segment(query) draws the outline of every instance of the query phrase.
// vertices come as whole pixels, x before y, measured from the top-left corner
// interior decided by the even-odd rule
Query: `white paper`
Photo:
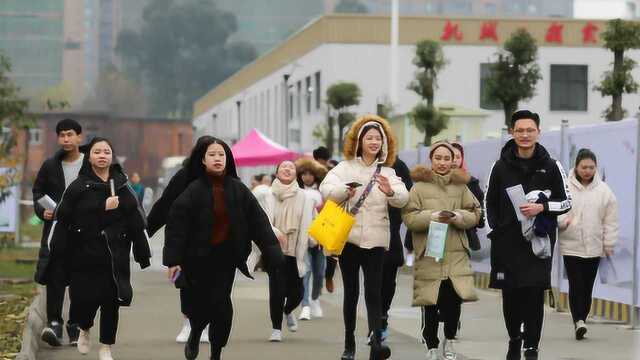
[[[112,179],[108,180],[110,181],[110,186],[111,196],[114,197],[115,195],[115,189],[114,180]]]
[[[45,209],[50,211],[54,211],[57,205],[57,203],[47,195],[44,195],[44,196],[37,200],[38,204],[42,206]]]
[[[427,237],[427,242],[425,252],[426,256],[435,258],[438,262],[444,257],[445,251],[445,245],[447,237],[448,228],[448,224],[432,221],[431,220],[429,227]]]
[[[523,215],[520,210],[520,206],[528,203],[522,185],[518,183],[518,185],[510,187],[506,189],[508,195],[514,208],[518,221],[523,221],[527,220],[527,217]]]

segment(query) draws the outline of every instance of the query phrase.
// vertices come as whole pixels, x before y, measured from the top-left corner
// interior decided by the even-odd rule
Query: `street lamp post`
[[[285,122],[284,120],[285,128],[285,145],[288,149],[289,147],[289,116],[290,118],[289,111],[289,96],[288,81],[290,77],[290,74],[285,74],[283,75],[284,85],[284,100],[285,112],[284,110],[285,118]]]
[[[241,136],[242,126],[241,119],[242,121],[241,114],[241,106],[242,102],[241,100],[237,100],[236,102],[238,117],[238,126],[237,137],[237,141],[239,141]]]

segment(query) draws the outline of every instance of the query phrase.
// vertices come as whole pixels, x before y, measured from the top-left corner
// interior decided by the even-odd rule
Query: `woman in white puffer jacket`
[[[558,221],[560,233],[559,240],[560,250],[563,257],[569,283],[569,301],[575,329],[575,336],[577,340],[583,339],[587,331],[585,321],[590,311],[593,287],[601,257],[612,257],[618,234],[617,201],[615,196],[607,184],[602,181],[597,170],[597,159],[593,152],[587,149],[581,149],[577,155],[575,167],[570,173],[569,180],[570,191],[573,197],[573,205],[571,211],[559,217]]]

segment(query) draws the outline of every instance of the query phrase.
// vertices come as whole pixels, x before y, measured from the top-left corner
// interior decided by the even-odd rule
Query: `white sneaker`
[[[203,343],[209,343],[209,335],[208,337],[209,329],[209,325],[207,325],[201,334],[200,338],[200,342]]]
[[[176,338],[176,342],[181,343],[186,343],[190,334],[191,330],[190,324],[188,320],[186,318],[183,323],[183,325],[179,333]]]
[[[576,340],[583,340],[587,332],[587,327],[584,321],[583,320],[579,320],[575,325],[575,334]]]
[[[90,332],[89,330],[85,331],[81,329],[80,330],[80,331],[77,344],[77,348],[80,353],[84,355],[88,354],[90,350],[91,346]]]
[[[309,306],[303,306],[301,312],[299,316],[299,320],[303,320],[303,321],[307,320],[311,320],[311,310]]]
[[[456,360],[457,356],[453,344],[450,340],[445,339],[444,345],[443,348],[443,355],[446,360]]]
[[[315,318],[322,318],[323,316],[323,311],[320,304],[320,300],[318,299],[314,300],[313,299],[310,303],[311,311],[311,315]]]
[[[288,328],[290,332],[296,332],[298,329],[298,325],[294,315],[292,313],[287,315],[286,314],[287,324]]]
[[[108,345],[102,345],[99,350],[98,357],[99,360],[113,360],[110,349],[112,348]]]
[[[435,348],[427,351],[426,360],[440,360],[440,357],[439,352],[437,348]]]
[[[272,332],[271,336],[269,338],[269,342],[281,342],[282,340],[282,334],[281,330],[273,329]]]

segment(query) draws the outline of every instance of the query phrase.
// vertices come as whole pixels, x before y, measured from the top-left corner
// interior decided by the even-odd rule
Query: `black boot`
[[[201,334],[204,329],[196,329],[192,326],[190,334],[186,343],[185,344],[184,352],[186,360],[192,360],[196,359],[199,353],[199,345]]]
[[[536,348],[527,348],[526,350],[525,348],[524,354],[525,360],[538,360],[538,349]]]
[[[509,344],[508,351],[506,356],[506,360],[520,360],[521,358],[522,340],[521,338],[518,338],[514,339],[510,339]]]
[[[369,360],[383,360],[388,359],[391,355],[391,351],[389,347],[381,342],[381,334],[379,329],[378,331],[374,331],[374,333],[371,340],[371,344]]]
[[[79,334],[79,328],[77,324],[71,324],[67,323],[66,328],[67,333],[69,338],[69,344],[73,346],[73,345],[77,345]]]
[[[61,323],[57,321],[51,321],[43,330],[41,334],[41,339],[45,342],[52,346],[56,347],[61,345],[62,341],[63,332]]]
[[[341,357],[341,360],[354,360],[355,358],[355,352],[356,350],[355,337],[353,333],[351,334],[346,334],[345,337],[345,349]]]

